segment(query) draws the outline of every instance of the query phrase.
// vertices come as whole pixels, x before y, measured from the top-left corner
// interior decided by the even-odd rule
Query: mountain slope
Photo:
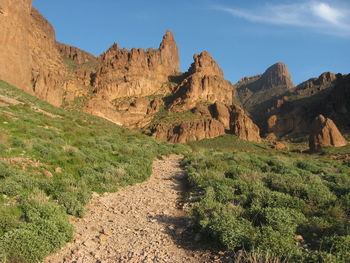
[[[154,157],[180,151],[178,146],[158,142],[148,137],[132,133],[106,120],[86,114],[72,111],[68,112],[45,103],[11,86],[0,80],[0,146],[1,150],[0,157],[0,259],[5,259],[9,262],[35,262],[62,247],[72,237],[72,229],[68,221],[67,214],[82,216],[84,212],[84,207],[90,199],[93,192],[101,193],[115,191],[124,186],[143,181],[151,174],[151,165]]]

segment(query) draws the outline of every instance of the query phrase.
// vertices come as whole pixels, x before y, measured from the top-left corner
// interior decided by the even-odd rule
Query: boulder
[[[345,146],[347,142],[338,129],[335,124],[331,119],[327,118],[322,115],[318,115],[311,124],[311,128],[309,140],[309,145],[310,151],[315,152],[323,151],[322,150],[323,147],[330,146],[338,147]]]
[[[237,105],[233,105],[230,107],[231,117],[231,118],[230,124],[232,132],[241,139],[253,142],[260,142],[261,140],[259,127],[252,121],[242,108]]]

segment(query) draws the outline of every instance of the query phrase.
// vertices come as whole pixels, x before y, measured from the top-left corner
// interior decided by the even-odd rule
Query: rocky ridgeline
[[[56,42],[56,46],[61,56],[70,59],[76,63],[80,64],[89,63],[95,63],[98,59],[93,55],[87,52],[75,47],[58,42]]]
[[[245,140],[259,142],[261,134],[273,134],[278,137],[290,134],[310,131],[310,123],[317,114],[325,114],[343,126],[350,125],[348,114],[349,78],[328,72],[294,87],[287,66],[282,63],[277,63],[268,68],[263,74],[244,78],[235,85],[225,80],[223,71],[207,51],[194,55],[194,62],[184,74],[179,72],[180,62],[177,45],[171,31],[167,31],[157,49],[122,49],[115,43],[108,50],[98,57],[79,49],[56,41],[54,28],[40,13],[33,8],[31,0],[3,0],[0,5],[0,43],[2,47],[0,54],[3,62],[0,66],[0,78],[56,106],[65,105],[75,107],[76,101],[83,102],[79,107],[85,111],[129,128],[139,128],[157,138],[174,142],[184,142],[216,137],[230,132]],[[163,113],[182,114],[187,112],[193,114],[192,118],[178,119],[172,122],[162,122]]]
[[[116,43],[106,52],[99,57],[103,64],[97,70],[94,82],[94,89],[95,93],[107,97],[112,100],[117,98],[124,97],[146,96],[156,94],[163,94],[168,92],[168,90],[162,90],[163,84],[169,81],[169,77],[178,74],[179,70],[179,62],[178,49],[171,31],[167,31],[158,50],[150,49],[145,50],[132,48],[131,50],[121,49]]]

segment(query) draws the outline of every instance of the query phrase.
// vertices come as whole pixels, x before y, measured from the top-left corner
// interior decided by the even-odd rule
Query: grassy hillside
[[[0,262],[36,262],[42,259],[50,253],[56,251],[72,238],[73,229],[68,220],[68,214],[81,217],[84,213],[84,207],[89,201],[93,192],[101,193],[115,191],[121,187],[143,181],[151,174],[151,165],[154,157],[183,151],[186,147],[158,142],[148,137],[132,133],[100,118],[77,112],[68,112],[45,103],[5,83],[0,80]]]
[[[236,255],[240,262],[350,262],[350,163],[348,157],[349,147],[326,149],[323,155],[311,155],[265,150],[263,144],[259,150],[258,145],[231,140],[228,136],[190,144],[198,151],[187,156],[184,161],[189,180],[193,205],[192,211],[197,223],[197,230],[202,240],[208,242],[211,247],[218,247]],[[334,159],[334,154],[339,154],[337,160]]]

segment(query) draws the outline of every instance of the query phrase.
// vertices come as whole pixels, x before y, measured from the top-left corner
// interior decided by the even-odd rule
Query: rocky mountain
[[[107,97],[112,100],[117,98],[126,97],[137,97],[158,94],[167,94],[169,91],[164,83],[168,82],[170,76],[175,76],[179,71],[179,60],[178,49],[173,35],[171,31],[167,31],[163,38],[158,50],[150,49],[145,50],[132,48],[132,50],[121,49],[116,43],[109,50],[102,54],[99,58],[102,64],[98,68],[94,77],[93,84],[95,93]]]
[[[229,81],[225,80],[223,72],[208,52],[205,51],[200,54],[196,54],[193,56],[194,61],[185,75],[186,77],[177,88],[173,96],[174,99],[171,104],[170,108],[174,111],[182,111],[194,108],[198,102],[203,101],[210,103],[214,103],[217,101],[230,105],[232,102],[234,87]]]
[[[230,132],[245,140],[260,142],[260,133],[265,135],[271,133],[279,137],[295,133],[306,133],[310,131],[309,124],[319,114],[332,117],[341,128],[349,126],[350,122],[348,117],[349,77],[327,73],[294,87],[287,66],[282,63],[277,63],[268,68],[263,74],[244,78],[235,85],[225,79],[223,71],[207,51],[194,55],[193,62],[186,73],[181,73],[178,49],[173,33],[169,30],[165,33],[158,49],[123,49],[116,42],[105,52],[97,57],[78,48],[56,41],[54,28],[38,11],[33,8],[31,0],[21,0],[17,1],[3,0],[0,5],[0,43],[2,47],[0,56],[4,62],[0,66],[0,78],[54,105],[74,109],[83,110],[129,128],[136,128],[157,138],[174,142],[184,142],[216,137]]]
[[[267,133],[273,133],[277,136],[280,137],[293,134],[306,134],[310,132],[310,124],[318,114],[323,114],[330,117],[335,120],[340,127],[346,128],[347,124],[344,123],[348,118],[341,113],[349,97],[347,94],[343,94],[347,90],[346,86],[348,81],[340,74],[336,75],[329,72],[321,74],[318,78],[313,78],[298,85],[293,92],[291,92],[281,100],[277,107],[273,109],[267,122]],[[341,111],[336,104],[343,108]],[[335,95],[339,91],[342,95]]]
[[[263,130],[265,133],[266,127],[266,123],[271,111],[282,103],[286,96],[293,90],[294,86],[292,82],[290,74],[286,65],[282,63],[276,63],[267,69],[263,74],[252,77],[248,77],[241,79],[241,81],[236,84],[236,99],[240,102],[244,109],[248,111],[254,120]]]
[[[319,77],[310,79],[294,87],[287,66],[282,63],[277,63],[266,70],[264,74],[251,77],[242,78],[236,85],[236,91],[234,100],[240,104],[250,115],[256,124],[257,123],[263,135],[268,136],[271,134],[280,138],[287,135],[306,134],[310,133],[310,124],[319,113],[331,117],[343,129],[348,129],[350,123],[347,114],[349,107],[348,103],[349,99],[349,77],[329,72],[322,73]]]
[[[55,45],[55,32],[51,24],[32,7],[31,0],[23,0],[19,1],[1,0],[0,27],[0,46],[1,44],[0,56],[2,60],[0,67],[0,79],[5,80],[29,93],[36,95],[39,98],[47,101],[54,105],[61,105],[63,100],[65,84],[63,80],[65,79],[67,72],[58,52]]]

